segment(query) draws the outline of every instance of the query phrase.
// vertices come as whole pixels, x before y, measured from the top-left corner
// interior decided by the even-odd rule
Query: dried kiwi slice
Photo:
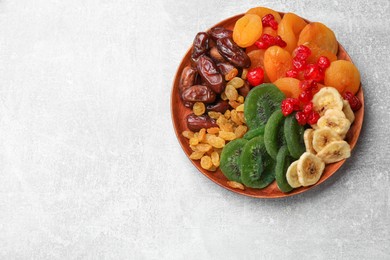
[[[291,116],[286,117],[284,124],[284,134],[289,152],[292,157],[296,159],[298,159],[305,151],[305,147],[303,135],[304,135],[304,127],[298,123],[298,122],[293,115],[289,115]]]
[[[225,146],[222,151],[220,161],[220,168],[223,173],[226,177],[228,179],[232,181],[240,182],[241,184],[241,174],[239,164],[240,156],[242,152],[244,146],[248,141],[245,139],[237,139],[230,142],[226,145]]]
[[[261,189],[269,185],[275,178],[274,170],[275,166],[274,161],[269,156],[267,152],[264,144],[264,140],[262,136],[258,136],[253,138],[245,144],[241,156],[239,163],[241,172],[241,179],[243,184],[248,187]]]
[[[255,137],[259,136],[263,136],[264,134],[264,132],[265,126],[260,126],[260,127],[250,130],[243,136],[243,138],[249,140]]]
[[[276,160],[275,173],[276,182],[278,187],[281,191],[286,193],[291,191],[293,189],[288,183],[286,177],[287,170],[291,163],[291,159],[290,158],[288,149],[286,145],[284,145],[279,149]]]
[[[268,119],[274,111],[280,108],[280,105],[285,96],[274,84],[265,83],[253,88],[248,94],[245,100],[245,107],[244,114],[246,123],[250,129],[254,129],[265,125]]]
[[[276,159],[276,157],[281,146],[285,144],[284,132],[284,128],[283,127],[285,118],[281,111],[282,110],[276,110],[270,117],[265,127],[264,134],[264,140],[266,149],[269,155],[274,159]]]

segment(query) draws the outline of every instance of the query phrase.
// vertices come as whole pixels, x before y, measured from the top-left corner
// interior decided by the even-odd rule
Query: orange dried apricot
[[[275,81],[274,84],[285,94],[287,98],[298,98],[299,95],[301,91],[299,85],[299,80],[295,78],[285,77],[284,77]]]
[[[358,70],[355,65],[351,62],[344,60],[338,60],[331,63],[330,67],[325,71],[325,77],[324,82],[326,86],[330,86],[336,88],[341,94],[347,91],[351,92],[355,95],[359,89],[360,83],[360,74]]]
[[[314,43],[312,42],[307,42],[303,44],[303,45],[307,46],[311,51],[311,55],[308,57],[307,62],[308,63],[315,63],[317,62],[319,57],[321,56],[325,56],[326,57],[332,62],[337,60],[337,56],[330,51],[321,48]]]
[[[323,50],[327,50],[331,52],[336,55],[338,50],[338,43],[336,39],[335,35],[333,31],[323,24],[318,22],[314,22],[305,26],[300,33],[298,41],[298,46],[307,43],[313,43]]]
[[[288,44],[285,48],[288,52],[292,53],[295,48],[296,48],[299,36],[302,30],[307,24],[302,18],[292,13],[286,13],[281,21],[278,26],[278,35]]]
[[[252,14],[247,14],[236,21],[233,31],[233,39],[235,43],[239,46],[244,48],[253,45],[257,39],[261,36],[262,32],[262,22],[260,17],[256,15]]]
[[[261,18],[268,14],[272,14],[277,22],[279,23],[282,20],[280,14],[277,12],[271,9],[264,7],[254,7],[256,8],[252,8],[247,11],[246,14],[253,14],[257,15]]]
[[[264,70],[264,82],[270,82],[269,79],[269,78],[264,68],[264,56],[265,50],[263,49],[258,49],[258,48],[255,50],[253,50],[247,54],[251,61],[251,67],[250,65],[249,69],[260,67]]]
[[[292,58],[291,54],[287,51],[278,46],[272,46],[265,51],[264,58],[264,67],[267,74],[271,82],[273,82],[280,78],[285,77],[286,72],[292,68]]]

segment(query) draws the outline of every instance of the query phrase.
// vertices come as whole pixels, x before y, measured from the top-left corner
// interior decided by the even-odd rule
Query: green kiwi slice
[[[275,166],[274,161],[269,156],[267,152],[264,144],[264,140],[262,136],[258,136],[253,138],[245,144],[241,156],[239,163],[241,172],[241,180],[244,185],[248,187],[260,189],[265,187],[269,185],[275,178],[274,170]]]
[[[278,187],[281,191],[286,193],[291,191],[293,189],[288,183],[286,178],[286,174],[287,170],[291,163],[291,159],[290,158],[288,149],[286,145],[283,145],[279,150],[276,159],[275,174],[276,182]]]
[[[286,117],[284,124],[284,134],[289,152],[292,157],[296,159],[298,159],[305,151],[305,147],[303,135],[304,135],[304,128],[303,126],[299,124],[294,115],[289,115],[291,116]]]
[[[284,128],[283,127],[285,118],[281,111],[282,110],[276,110],[270,117],[265,127],[264,134],[264,141],[266,149],[269,155],[274,159],[276,159],[276,157],[281,146],[285,144],[284,132]]]
[[[240,138],[242,139],[237,139],[230,142],[226,145],[224,147],[221,154],[220,163],[220,168],[223,173],[226,177],[228,179],[232,181],[240,182],[241,184],[241,174],[239,164],[240,157],[244,146],[248,141],[245,139]]]
[[[245,139],[249,140],[255,137],[259,136],[263,136],[264,134],[264,132],[265,126],[260,126],[260,127],[253,129],[249,130],[243,137]]]
[[[253,88],[248,94],[245,100],[245,107],[244,114],[246,123],[250,129],[254,129],[265,125],[268,119],[275,110],[279,109],[282,101],[285,97],[284,93],[279,90],[274,84],[269,83],[265,83]]]

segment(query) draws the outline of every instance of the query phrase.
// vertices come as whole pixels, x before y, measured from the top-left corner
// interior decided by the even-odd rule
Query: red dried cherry
[[[320,69],[324,70],[330,66],[330,60],[325,56],[320,56],[317,61],[317,64]]]
[[[262,84],[264,79],[264,72],[262,68],[258,67],[256,68],[250,69],[247,74],[247,81],[248,81],[250,85],[255,86]]]
[[[299,71],[304,69],[306,65],[306,61],[304,60],[297,59],[295,56],[292,61],[292,64],[295,69]]]
[[[278,24],[273,15],[272,14],[269,14],[265,15],[262,19],[262,23],[263,27],[265,27],[270,26],[273,30],[277,30],[278,28]]]
[[[301,90],[306,91],[312,91],[317,89],[317,82],[316,82],[312,80],[304,80],[299,83],[299,88],[300,86]]]
[[[347,91],[343,94],[343,98],[348,101],[352,110],[355,111],[359,110],[361,108],[362,104],[357,96],[353,95],[351,92]]]
[[[309,115],[313,110],[313,104],[311,101],[309,102],[308,103],[304,105],[302,110],[304,114]]]
[[[296,111],[300,109],[300,104],[298,99],[294,98],[287,98],[283,100],[281,104],[281,107],[283,115],[286,116],[290,114],[294,111]]]
[[[297,78],[298,74],[298,71],[297,71],[293,69],[290,70],[286,72],[286,77]]]
[[[309,80],[313,80],[318,82],[323,80],[324,78],[324,74],[322,70],[321,70],[317,64],[308,64],[305,69],[304,76],[305,79]]]
[[[313,96],[312,92],[308,90],[304,91],[302,91],[299,96],[298,99],[304,104],[308,103],[312,100]]]
[[[299,45],[293,52],[293,56],[297,58],[299,60],[306,60],[311,54],[311,50],[307,47],[303,45]]]
[[[281,110],[284,116],[287,116],[293,112],[294,108],[293,109],[293,104],[286,99],[282,101],[281,106]]]
[[[300,111],[301,112],[297,112],[295,115],[296,120],[297,120],[300,125],[305,125],[307,122],[307,117],[304,113]]]
[[[307,123],[312,124],[310,125],[316,124],[320,117],[319,113],[315,111],[311,111],[307,118]]]

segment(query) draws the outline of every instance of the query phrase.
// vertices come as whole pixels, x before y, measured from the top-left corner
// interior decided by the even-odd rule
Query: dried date
[[[193,47],[191,57],[192,61],[196,64],[200,56],[207,52],[209,48],[209,36],[207,33],[203,32],[199,32],[195,37],[193,43]]]
[[[235,44],[231,38],[219,38],[221,39],[217,39],[216,43],[220,54],[233,65],[239,67],[247,68],[249,67],[251,63],[250,59],[244,51],[244,50],[239,47],[239,46]]]
[[[181,94],[185,90],[193,85],[194,85],[195,78],[197,71],[196,69],[190,66],[186,66],[183,70],[181,76],[179,84],[179,93]]]
[[[212,127],[216,127],[218,126],[215,120],[210,117],[207,115],[196,116],[194,113],[190,114],[186,117],[187,126],[189,130],[196,132],[200,131],[203,128],[207,129]]]
[[[215,64],[212,59],[205,55],[202,55],[198,60],[197,66],[197,70],[199,74],[205,82],[214,92],[218,93],[222,93],[224,89],[224,83],[222,75],[219,73]]]
[[[216,100],[216,95],[214,91],[212,91],[212,89],[207,86],[203,85],[194,85],[190,87],[183,91],[182,96],[182,100],[186,102],[199,102],[212,103]]]
[[[215,27],[210,30],[210,34],[211,38],[215,41],[218,39],[225,38],[231,38],[233,32],[230,30],[226,29],[223,27]]]
[[[217,112],[224,113],[230,108],[229,102],[224,100],[220,100],[215,103],[209,104],[206,107],[207,111],[213,111]]]

